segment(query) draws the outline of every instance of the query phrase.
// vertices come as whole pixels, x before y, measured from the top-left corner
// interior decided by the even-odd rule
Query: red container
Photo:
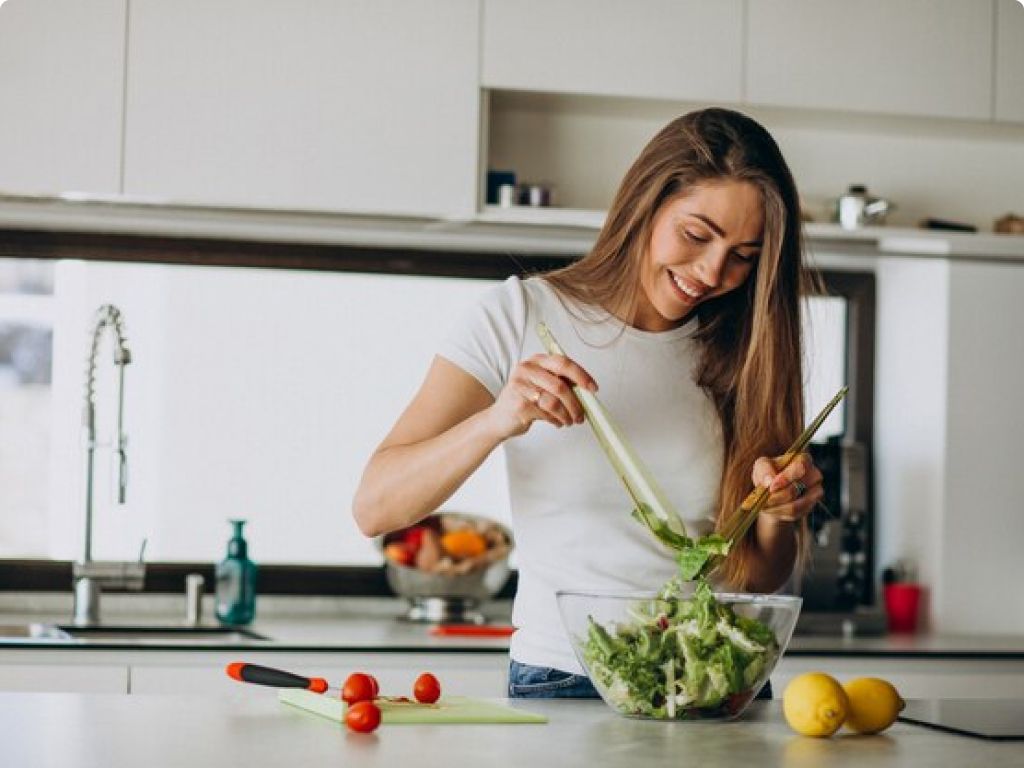
[[[920,584],[910,583],[896,583],[883,586],[883,593],[889,631],[893,633],[911,633],[916,632],[920,613],[922,588]]]

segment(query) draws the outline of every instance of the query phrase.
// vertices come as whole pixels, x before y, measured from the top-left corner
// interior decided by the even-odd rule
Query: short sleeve
[[[449,333],[440,346],[438,354],[461,368],[479,381],[496,398],[508,380],[512,370],[520,359],[526,319],[526,300],[522,282],[516,277],[511,277],[502,283],[489,289]]]

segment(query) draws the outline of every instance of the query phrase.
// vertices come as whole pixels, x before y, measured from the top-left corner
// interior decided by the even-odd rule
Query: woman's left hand
[[[784,521],[795,522],[807,516],[824,495],[822,473],[814,464],[809,454],[801,453],[795,457],[783,471],[777,470],[782,457],[771,458],[761,457],[755,462],[751,477],[756,487],[769,487],[771,493],[760,513]]]

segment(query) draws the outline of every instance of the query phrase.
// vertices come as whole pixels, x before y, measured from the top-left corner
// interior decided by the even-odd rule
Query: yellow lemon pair
[[[796,732],[806,736],[823,737],[831,736],[844,724],[854,732],[866,734],[877,733],[890,727],[905,704],[893,685],[881,679],[865,677],[852,680],[843,685],[826,673],[812,672],[795,677],[787,686],[783,695],[783,709],[786,720]]]

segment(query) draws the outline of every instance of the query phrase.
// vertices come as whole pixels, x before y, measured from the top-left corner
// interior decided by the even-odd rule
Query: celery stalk
[[[581,403],[589,424],[610,463],[622,481],[635,506],[634,516],[649,527],[658,538],[671,546],[678,537],[690,535],[678,513],[668,500],[649,472],[617,428],[605,408],[593,393],[573,384],[573,391]],[[565,356],[564,352],[552,335],[543,320],[537,324],[537,334],[549,354]],[[662,524],[649,520],[652,515]]]

